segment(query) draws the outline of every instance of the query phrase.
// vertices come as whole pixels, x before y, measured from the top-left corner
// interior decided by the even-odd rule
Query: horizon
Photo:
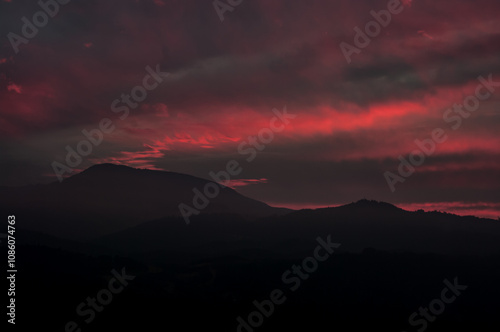
[[[491,207],[485,206],[482,210],[475,209],[475,205],[470,206],[467,209],[467,205],[464,201],[457,205],[456,202],[444,203],[423,203],[399,204],[388,201],[382,201],[363,197],[356,200],[340,202],[333,202],[329,204],[322,204],[318,205],[314,204],[284,204],[262,201],[270,206],[280,208],[285,208],[293,210],[333,208],[343,206],[362,201],[388,203],[404,210],[411,212],[422,210],[426,212],[443,212],[465,217],[470,216],[489,219],[498,220],[500,216],[497,212],[500,210],[500,204]],[[91,168],[105,165],[108,166],[122,166],[136,170],[147,170],[165,172],[187,175],[197,177],[194,175],[185,173],[173,172],[166,170],[143,168],[134,167],[122,164],[103,163],[90,166],[86,169],[80,171],[67,177],[75,176]],[[226,186],[240,193],[239,186],[231,186],[231,180]],[[210,177],[199,177],[202,179],[212,181]],[[247,196],[247,197],[257,200],[259,198]]]

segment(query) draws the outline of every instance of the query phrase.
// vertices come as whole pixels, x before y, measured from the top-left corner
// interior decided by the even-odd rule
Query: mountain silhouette
[[[15,188],[0,188],[1,211],[6,215],[16,214],[16,248],[22,268],[19,279],[20,291],[16,300],[23,304],[23,312],[30,312],[30,319],[19,321],[24,331],[35,329],[43,322],[45,330],[62,330],[69,320],[75,320],[83,329],[86,323],[75,310],[79,303],[106,290],[113,275],[110,271],[124,271],[135,278],[89,329],[94,331],[125,330],[150,330],[165,323],[166,312],[170,326],[181,326],[186,330],[198,330],[210,325],[228,331],[251,331],[238,328],[237,316],[247,318],[256,307],[254,303],[267,303],[272,290],[282,290],[289,300],[275,309],[276,313],[258,331],[297,330],[315,330],[333,323],[342,330],[365,330],[377,325],[395,331],[404,329],[412,312],[441,294],[444,279],[453,280],[457,276],[460,283],[471,287],[435,322],[436,330],[491,330],[497,323],[500,269],[500,221],[438,212],[407,211],[388,203],[365,199],[341,206],[317,209],[290,210],[275,208],[243,196],[229,188],[224,188],[199,215],[193,216],[188,226],[178,211],[178,203],[192,204],[193,188],[201,189],[211,181],[178,173],[137,169],[107,164],[92,167],[59,183]],[[322,246],[321,255],[327,253],[328,246],[319,245],[318,238],[341,245],[331,255],[319,261],[315,253]],[[306,275],[285,281],[283,276],[298,268]],[[300,289],[295,292],[289,280],[301,283]],[[32,298],[46,299],[47,303],[42,306]],[[309,266],[316,261],[317,268]]]
[[[5,215],[16,213],[24,228],[66,238],[83,239],[121,230],[147,221],[169,216],[180,216],[179,204],[183,203],[193,207],[194,187],[203,192],[205,185],[211,181],[189,175],[171,172],[131,168],[127,166],[108,164],[101,164],[93,166],[82,172],[66,179],[60,183],[12,188],[3,188],[0,192],[0,198],[3,202],[1,210]],[[220,194],[209,201],[208,206],[200,213],[224,213],[237,214],[250,218],[254,218],[282,214],[291,210],[272,207],[264,203],[245,197],[229,187],[220,188]]]
[[[264,203],[245,197],[229,187],[222,188],[219,195],[209,201],[209,205],[197,215],[190,216],[191,224],[187,226],[179,211],[179,204],[193,205],[194,187],[203,192],[205,186],[212,181],[180,173],[140,169],[120,165],[103,164],[94,166],[59,183],[15,188],[3,188],[0,192],[0,198],[4,204],[0,209],[5,214],[16,214],[21,229],[72,240],[84,240],[95,239],[94,245],[122,251],[165,250],[185,250],[202,252],[209,248],[223,253],[238,250],[267,250],[277,252],[297,251],[319,235],[333,234],[337,242],[343,243],[342,250],[359,252],[367,248],[388,250],[453,254],[494,253],[500,252],[497,240],[500,236],[500,223],[494,220],[459,216],[440,212],[407,211],[388,203],[364,199],[343,206],[315,209],[292,210],[272,207]],[[43,243],[58,243],[53,239]]]
[[[342,243],[341,251],[359,252],[371,248],[379,250],[402,252],[472,255],[479,254],[499,254],[500,223],[494,220],[460,216],[436,212],[406,211],[388,203],[362,200],[357,202],[337,207],[312,210],[308,209],[294,211],[284,215],[261,218],[258,222],[248,221],[237,215],[202,215],[194,217],[189,228],[182,223],[182,218],[167,218],[146,222],[134,227],[98,239],[93,243],[102,247],[106,246],[122,252],[168,250],[188,250],[192,252],[205,253],[207,248],[220,254],[228,254],[236,251],[256,249],[274,253],[287,254],[311,247],[310,242],[320,235],[326,236],[330,234],[335,242]]]

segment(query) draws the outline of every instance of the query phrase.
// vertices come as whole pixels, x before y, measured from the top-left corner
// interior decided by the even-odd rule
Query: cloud
[[[19,94],[21,94],[22,89],[20,88],[22,87],[13,83],[12,83],[7,86],[7,91],[10,92],[15,92]]]
[[[262,179],[234,179],[230,180],[228,184],[225,185],[234,189],[238,187],[240,187],[257,184],[263,183],[267,183],[268,180],[264,178],[260,178]]]
[[[118,128],[93,153],[88,162],[115,162],[134,166],[178,171],[205,177],[209,170],[223,167],[228,158],[238,158],[237,147],[240,142],[268,125],[272,109],[285,106],[298,117],[259,156],[258,161],[245,167],[244,179],[269,179],[265,186],[241,186],[237,189],[255,198],[270,202],[319,205],[355,201],[366,192],[376,199],[407,203],[453,200],[471,202],[476,194],[485,202],[498,199],[496,183],[500,170],[490,160],[498,159],[498,125],[500,118],[500,93],[496,93],[456,131],[450,132],[450,137],[404,186],[399,197],[392,197],[381,174],[398,166],[397,156],[409,154],[415,147],[414,139],[426,139],[434,128],[447,126],[442,120],[443,112],[474,91],[478,76],[491,74],[500,81],[498,1],[484,0],[481,5],[465,0],[457,0],[452,4],[428,0],[406,1],[406,9],[348,65],[339,48],[340,41],[353,43],[354,28],[371,20],[370,11],[386,8],[387,0],[289,2],[284,0],[245,1],[221,23],[210,1],[100,1],[92,0],[67,4],[16,56],[7,41],[0,46],[0,144],[11,153],[2,160],[4,170],[0,183],[31,183],[53,180],[44,176],[51,172],[50,161],[64,159],[65,147],[82,140],[81,130],[95,128],[103,117],[112,119]],[[124,122],[110,108],[111,102],[142,82],[146,65],[157,65],[170,74]],[[0,28],[5,35],[11,31],[20,34],[21,18],[39,9],[30,2],[0,2]]]

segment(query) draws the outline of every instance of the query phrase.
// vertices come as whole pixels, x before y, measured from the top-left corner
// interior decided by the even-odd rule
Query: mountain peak
[[[344,205],[344,207],[359,208],[365,208],[390,209],[396,209],[400,210],[401,209],[392,204],[386,202],[373,200],[363,199],[362,199],[355,202],[348,204]]]

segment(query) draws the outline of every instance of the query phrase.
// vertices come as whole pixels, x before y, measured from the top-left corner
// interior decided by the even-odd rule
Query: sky
[[[135,167],[179,172],[210,179],[209,173],[224,170],[228,161],[237,159],[243,171],[232,179],[231,186],[245,195],[273,205],[293,208],[335,206],[365,198],[389,202],[408,209],[436,210],[494,218],[500,217],[500,82],[500,58],[500,2],[492,0],[467,1],[403,0],[389,22],[363,39],[355,39],[357,26],[364,34],[367,22],[374,21],[371,11],[387,10],[391,1],[365,0],[300,1],[266,0],[221,1],[216,9],[212,0],[171,0],[69,1],[49,8],[53,17],[35,14],[43,9],[34,1],[0,0],[0,156],[0,186],[14,186],[59,181],[54,171],[54,162],[72,169],[64,174],[65,178],[98,163],[109,162]],[[286,124],[249,162],[238,146],[267,129],[276,113],[291,115]],[[108,132],[75,167],[68,167],[66,146],[74,149],[86,138],[81,130],[92,131],[104,123]],[[434,148],[414,155],[424,158],[407,177],[398,170],[402,159],[408,161],[411,153],[421,148],[414,141],[427,142],[435,135]],[[471,101],[474,111],[458,113],[452,109],[466,100]],[[36,33],[22,25],[35,19],[40,23]],[[134,90],[141,102],[124,101]],[[145,83],[152,89],[140,89]],[[485,80],[492,83],[478,87]]]

